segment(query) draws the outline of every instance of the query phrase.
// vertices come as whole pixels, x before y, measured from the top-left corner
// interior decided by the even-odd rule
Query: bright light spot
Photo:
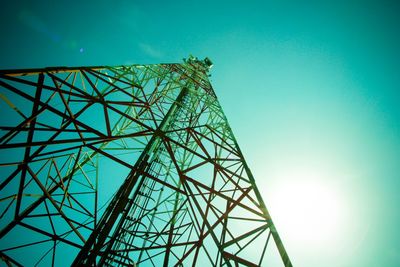
[[[328,177],[313,174],[309,172],[293,172],[290,177],[284,176],[281,180],[286,182],[274,186],[274,190],[268,198],[271,215],[278,229],[284,236],[292,242],[299,243],[303,245],[319,245],[324,246],[328,244],[334,245],[338,236],[340,236],[344,217],[344,212],[346,208],[340,192],[333,186],[329,182]]]

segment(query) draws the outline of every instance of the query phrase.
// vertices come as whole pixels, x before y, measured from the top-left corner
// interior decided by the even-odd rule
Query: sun
[[[340,191],[331,183],[329,178],[317,173],[309,171],[296,171],[281,177],[280,181],[284,181],[273,186],[273,192],[267,197],[268,203],[272,217],[278,229],[278,232],[282,233],[289,242],[310,246],[325,246],[329,244],[334,244],[342,229],[344,213],[346,209]]]

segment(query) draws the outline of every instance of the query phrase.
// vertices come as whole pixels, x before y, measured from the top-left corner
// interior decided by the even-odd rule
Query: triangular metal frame
[[[0,78],[2,119],[0,123],[1,174],[0,187],[0,257],[6,264],[18,266],[36,264],[88,266],[266,266],[269,255],[265,256],[269,249],[281,258],[282,266],[292,266],[258,189],[208,78],[211,61],[191,57],[180,64],[137,65],[114,67],[55,68],[1,71]],[[68,256],[61,256],[61,251],[69,251]],[[30,253],[30,258],[23,258],[24,253]]]

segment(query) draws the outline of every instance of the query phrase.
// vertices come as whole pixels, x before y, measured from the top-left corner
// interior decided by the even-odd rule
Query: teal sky
[[[190,54],[203,58],[208,55],[214,63],[211,81],[275,222],[294,265],[307,267],[322,266],[400,266],[400,27],[400,2],[394,1],[252,1],[96,1],[39,1],[4,2],[0,11],[1,29],[0,69],[58,66],[113,65],[140,63],[180,62]],[[311,196],[311,201],[302,201]]]

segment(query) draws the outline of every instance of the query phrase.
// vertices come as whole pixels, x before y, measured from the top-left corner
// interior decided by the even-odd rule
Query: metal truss
[[[250,171],[209,81],[207,72],[212,62],[191,57],[180,64],[139,65],[112,67],[53,68],[7,71],[0,71],[0,150],[0,259],[9,266],[204,266],[275,266],[277,258],[281,266],[292,266]]]

